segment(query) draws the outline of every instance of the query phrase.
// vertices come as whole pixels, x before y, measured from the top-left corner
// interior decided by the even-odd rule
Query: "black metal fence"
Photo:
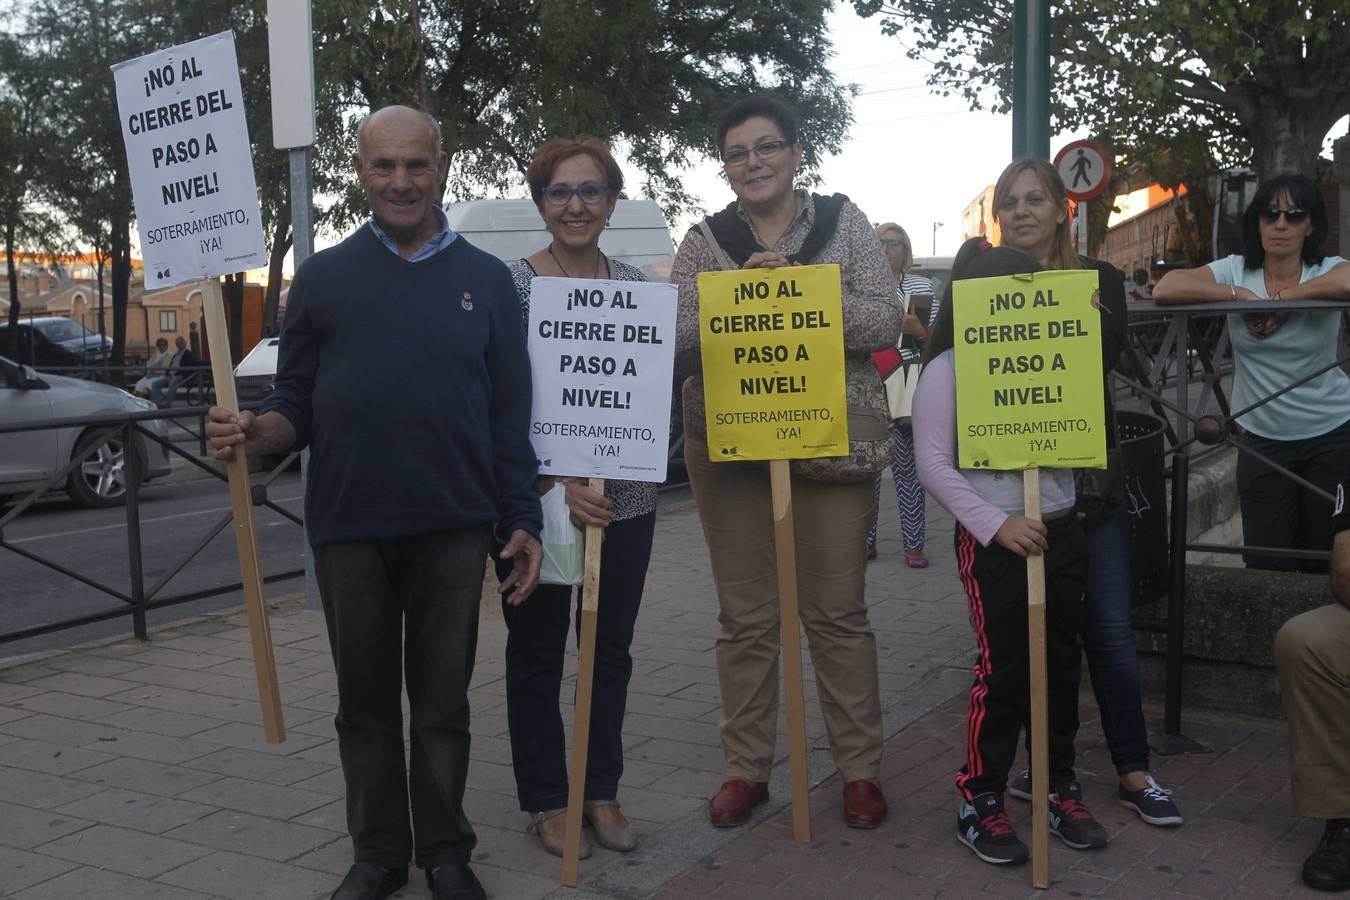
[[[118,602],[107,609],[32,626],[0,632],[0,645],[130,615],[135,636],[146,637],[146,612],[242,590],[242,581],[203,589],[170,594],[170,584],[233,519],[227,510],[153,582],[147,581],[144,564],[140,500],[147,461],[139,450],[143,446],[158,446],[214,478],[226,481],[224,472],[178,446],[173,440],[147,427],[147,423],[160,420],[182,428],[181,420],[203,422],[208,407],[201,406],[164,410],[150,410],[89,417],[58,419],[35,424],[0,426],[0,435],[54,429],[77,429],[93,437],[82,441],[69,459],[43,483],[21,496],[0,517],[0,547],[93,589]],[[124,588],[102,581],[6,539],[4,530],[52,490],[62,489],[71,473],[111,440],[120,439],[125,487],[124,503],[130,583]],[[299,455],[293,452],[274,468],[253,478],[250,491],[254,506],[269,508],[301,528],[303,519],[269,499],[268,487]],[[265,584],[303,576],[303,568],[264,575]],[[200,431],[193,434],[203,441]]]
[[[1234,363],[1224,314],[1210,316],[1184,315],[1182,323],[1169,316],[1132,319],[1130,341],[1124,355],[1124,371],[1112,372],[1116,391],[1136,395],[1154,411],[1169,446],[1165,451],[1160,442],[1151,461],[1141,465],[1162,470],[1170,485],[1171,509],[1166,521],[1159,516],[1157,527],[1168,526],[1165,588],[1157,592],[1166,596],[1165,616],[1135,619],[1135,629],[1165,636],[1164,726],[1160,750],[1164,753],[1190,752],[1203,748],[1183,735],[1181,725],[1184,658],[1187,553],[1256,554],[1272,557],[1329,560],[1330,551],[1204,543],[1188,540],[1190,467],[1196,460],[1226,446],[1261,462],[1306,491],[1331,503],[1331,494],[1241,441],[1237,418],[1350,361],[1348,354],[1281,388],[1242,409],[1232,410],[1223,386],[1223,378],[1231,373]],[[1177,385],[1179,399],[1185,398],[1185,385],[1193,380],[1203,384],[1204,395],[1197,406],[1169,401],[1163,393]]]

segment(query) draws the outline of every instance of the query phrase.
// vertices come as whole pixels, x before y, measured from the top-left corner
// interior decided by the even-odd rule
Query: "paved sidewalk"
[[[1187,731],[1215,752],[1153,760],[1161,784],[1172,789],[1187,823],[1175,830],[1149,826],[1115,801],[1115,775],[1096,719],[1080,731],[1078,771],[1089,808],[1111,834],[1111,844],[1099,851],[1073,851],[1051,835],[1051,890],[1032,889],[1030,865],[1008,869],[979,862],[954,836],[957,800],[951,774],[963,756],[965,701],[959,698],[921,719],[890,740],[883,764],[883,782],[892,807],[889,819],[875,832],[845,828],[837,777],[812,792],[812,842],[806,846],[793,842],[790,809],[783,808],[666,885],[656,896],[662,900],[698,897],[853,898],[1101,897],[1124,898],[1237,898],[1326,897],[1301,885],[1300,864],[1320,839],[1322,822],[1298,818],[1289,797],[1284,731],[1266,722],[1187,716]],[[1022,838],[1030,844],[1030,804],[1009,797],[1010,819]],[[1089,695],[1083,695],[1084,717],[1096,714]]]
[[[1029,872],[1002,872],[978,863],[950,836],[954,806],[949,772],[957,760],[972,644],[950,544],[951,520],[930,503],[929,570],[904,567],[893,502],[883,502],[881,558],[869,568],[868,599],[878,640],[888,752],[885,771],[893,818],[875,832],[846,831],[839,820],[839,798],[812,684],[807,686],[815,842],[806,848],[794,846],[785,823],[786,765],[775,770],[774,799],[748,828],[720,831],[706,825],[705,803],[722,778],[715,662],[716,601],[698,520],[687,493],[662,496],[655,549],[634,647],[635,667],[626,720],[626,768],[620,798],[641,836],[641,848],[627,858],[601,849],[583,864],[580,889],[558,887],[559,863],[525,834],[514,795],[504,704],[501,615],[487,585],[472,695],[474,737],[466,807],[480,837],[474,867],[497,898],[697,896],[837,896],[1026,895]],[[143,900],[326,898],[351,862],[333,725],[334,679],[321,617],[292,598],[279,600],[272,622],[288,732],[285,745],[264,744],[243,614],[200,617],[158,632],[145,642],[126,640],[71,650],[0,669],[0,897],[29,900],[83,897]],[[1052,863],[1060,892],[1134,894],[1177,892],[1278,896],[1297,881],[1297,866],[1316,836],[1289,808],[1280,733],[1216,721],[1199,734],[1227,752],[1166,762],[1161,769],[1191,820],[1175,835],[1142,827],[1105,799],[1108,766],[1094,731],[1082,766],[1090,800],[1114,835],[1113,847],[1088,857],[1057,849]],[[417,871],[403,898],[428,897]],[[1085,697],[1084,718],[1096,715]]]

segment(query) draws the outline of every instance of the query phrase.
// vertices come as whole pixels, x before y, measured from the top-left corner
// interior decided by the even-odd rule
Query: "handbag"
[[[584,541],[582,532],[571,522],[569,509],[566,504],[564,485],[559,481],[541,497],[543,524],[541,535],[542,557],[539,581],[544,584],[565,585],[577,585],[582,582],[584,571]]]
[[[1125,487],[1123,460],[1118,423],[1113,409],[1111,416],[1111,421],[1115,445],[1106,450],[1106,469],[1082,468],[1074,469],[1077,517],[1081,525],[1086,528],[1101,527],[1114,516],[1123,503]]]
[[[892,444],[885,392],[874,366],[865,360],[857,361],[845,358],[845,382],[849,452],[843,455],[790,460],[791,473],[812,480],[835,483],[851,483],[874,479],[889,462],[892,452]],[[697,225],[723,271],[737,268],[717,241],[704,218]]]
[[[872,359],[882,382],[891,419],[896,425],[910,425],[913,398],[917,388],[922,367],[918,362],[906,362],[898,348],[890,348],[872,353]]]

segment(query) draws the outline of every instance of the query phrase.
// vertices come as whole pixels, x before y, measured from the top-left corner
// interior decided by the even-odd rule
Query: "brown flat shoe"
[[[753,808],[766,802],[769,796],[767,783],[750,781],[740,778],[731,778],[724,782],[719,790],[710,801],[709,806],[710,821],[716,827],[736,827],[749,821]]]
[[[594,829],[596,842],[605,848],[619,852],[630,852],[636,848],[638,842],[636,833],[622,813],[619,804],[615,801],[584,801],[583,806],[583,817]],[[604,821],[605,817],[617,821]]]
[[[557,857],[563,857],[566,837],[566,808],[530,813],[526,832],[538,837],[543,847],[551,854]],[[583,831],[580,842],[579,859],[587,859],[592,853],[591,843]]]

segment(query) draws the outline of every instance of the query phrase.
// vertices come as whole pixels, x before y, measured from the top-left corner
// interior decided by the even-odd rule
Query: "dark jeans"
[[[1028,618],[1026,561],[995,543],[983,548],[966,529],[958,524],[955,537],[958,569],[969,600],[971,622],[978,646],[968,710],[965,764],[956,776],[956,785],[967,799],[988,792],[1003,794],[1022,728],[1030,732]],[[1074,778],[1074,742],[1079,727],[1078,702],[1082,653],[1078,642],[1086,565],[1086,548],[1081,528],[1073,515],[1047,523],[1049,548],[1045,555],[1048,752],[1051,785],[1057,787]]]
[[[502,605],[509,632],[506,649],[507,706],[513,764],[520,808],[530,813],[566,807],[568,782],[564,726],[559,706],[566,645],[574,608],[571,586],[540,585],[529,599],[519,606]],[[630,649],[651,551],[655,513],[610,523],[602,546],[597,617],[595,665],[584,799],[614,800],[623,770],[622,729],[632,665]],[[579,641],[581,588],[576,589],[575,610]]]
[[[1145,721],[1142,709],[1139,666],[1131,617],[1132,584],[1128,513],[1123,507],[1103,525],[1084,531],[1088,553],[1082,635],[1089,674],[1100,713],[1103,730],[1118,774],[1149,770],[1149,751]]]
[[[335,720],[346,787],[348,829],[353,840],[355,861],[391,867],[405,866],[412,857],[420,867],[468,862],[477,839],[462,809],[470,747],[468,691],[476,649],[483,568],[494,539],[489,525],[382,541],[328,544],[316,548],[315,564],[338,680],[339,709]],[[410,756],[405,767],[401,700],[405,675],[410,709]]]
[[[1237,464],[1237,483],[1241,509],[1244,546],[1330,550],[1333,535],[1331,502],[1314,495],[1265,464],[1241,452]],[[1245,432],[1242,442],[1333,495],[1350,449],[1350,421],[1326,434],[1302,440],[1274,440]],[[1324,573],[1329,570],[1327,561],[1277,557],[1249,553],[1243,555],[1248,568]]]

